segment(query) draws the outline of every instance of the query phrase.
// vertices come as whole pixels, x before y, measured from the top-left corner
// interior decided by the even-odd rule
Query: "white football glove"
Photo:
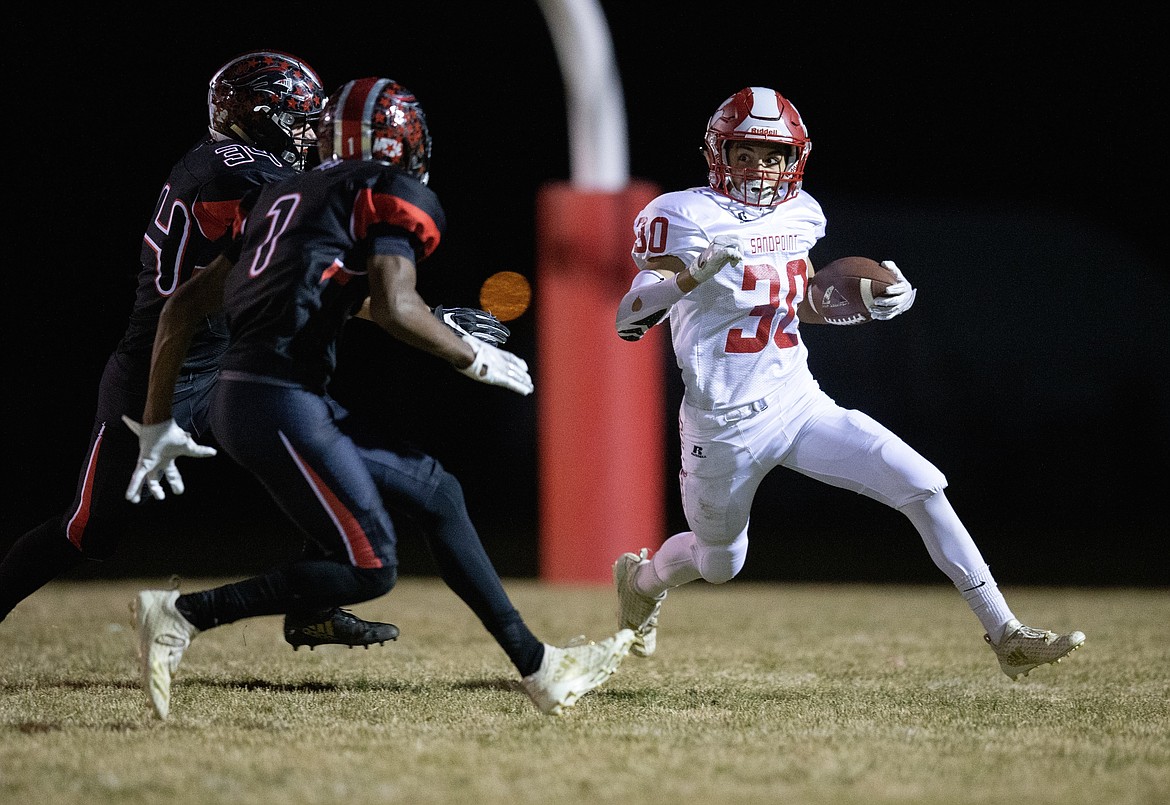
[[[887,259],[880,264],[892,272],[897,282],[887,287],[882,295],[875,297],[870,309],[870,313],[873,319],[882,321],[891,319],[909,309],[912,305],[916,296],[916,291],[902,273],[893,261]]]
[[[214,456],[217,452],[215,448],[196,443],[189,434],[178,426],[173,419],[150,425],[143,425],[123,415],[122,419],[130,430],[139,437],[139,460],[126,493],[127,500],[136,503],[140,502],[144,484],[152,497],[158,500],[166,498],[161,482],[164,476],[174,495],[182,494],[186,489],[174,460],[181,456],[204,457]]]
[[[477,381],[485,384],[502,386],[525,396],[533,392],[534,386],[525,361],[517,356],[469,335],[461,335],[461,339],[475,350],[475,358],[469,366],[458,371]]]
[[[687,269],[696,283],[701,283],[709,279],[727,265],[741,262],[743,258],[740,248],[738,238],[732,235],[719,235],[713,239],[695,261]]]

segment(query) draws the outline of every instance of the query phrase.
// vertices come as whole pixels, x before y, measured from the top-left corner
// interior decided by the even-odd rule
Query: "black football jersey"
[[[402,254],[419,263],[436,250],[447,223],[436,195],[413,176],[375,161],[330,161],[284,182],[264,187],[243,202],[247,210],[243,230],[227,254],[240,250],[225,285],[225,309],[232,342],[220,363],[223,368],[283,379],[323,391],[335,368],[337,342],[344,323],[359,309],[370,291],[365,261],[370,254]]]
[[[171,169],[144,235],[135,301],[128,326],[118,348],[148,368],[160,312],[167,298],[199,269],[211,262],[230,241],[243,197],[259,186],[297,175],[297,171],[265,151],[234,140],[216,140],[209,137],[194,145]],[[184,365],[185,373],[214,368],[227,345],[227,328],[220,314],[202,323],[193,340]]]

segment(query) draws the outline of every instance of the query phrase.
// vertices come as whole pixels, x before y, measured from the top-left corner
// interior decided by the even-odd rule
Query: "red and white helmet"
[[[777,91],[763,87],[746,87],[723,102],[709,120],[704,138],[703,151],[709,169],[708,180],[712,189],[736,201],[753,206],[775,206],[795,196],[800,188],[804,169],[811,147],[807,129],[795,107]],[[776,173],[731,166],[728,162],[728,146],[736,141],[747,141],[784,144],[790,148],[785,168],[777,178]]]
[[[309,148],[314,144],[313,126],[320,115],[326,100],[323,86],[315,71],[303,60],[284,52],[264,50],[239,55],[222,66],[210,80],[208,93],[209,129],[214,133],[239,139],[270,152],[289,165],[303,170]]]
[[[431,139],[423,110],[413,92],[389,78],[368,77],[347,82],[332,94],[323,113],[318,133],[318,151],[323,162],[334,158],[346,160],[372,160],[398,167],[417,178],[424,184],[428,182]]]

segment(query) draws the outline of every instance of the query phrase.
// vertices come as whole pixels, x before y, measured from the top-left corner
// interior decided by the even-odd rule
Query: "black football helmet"
[[[708,165],[708,180],[712,189],[737,201],[754,206],[774,206],[790,199],[799,191],[805,166],[811,147],[807,129],[795,107],[777,91],[761,87],[746,87],[723,102],[709,120],[703,143],[703,152]],[[733,166],[728,162],[729,144],[744,141],[781,144],[787,147],[784,170],[778,172]]]
[[[208,92],[209,128],[212,132],[238,139],[270,152],[287,164],[303,170],[314,141],[313,128],[323,109],[326,99],[323,86],[316,72],[304,61],[287,53],[266,50],[246,53],[234,58],[222,66],[211,79]]]
[[[322,162],[332,159],[377,161],[400,168],[426,184],[429,178],[429,163],[431,152],[431,139],[423,109],[412,92],[391,79],[374,77],[352,80],[339,88],[329,98],[319,124],[317,146]]]

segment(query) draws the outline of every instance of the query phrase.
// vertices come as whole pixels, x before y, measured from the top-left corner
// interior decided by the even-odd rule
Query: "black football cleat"
[[[374,644],[382,645],[387,641],[395,641],[399,635],[399,629],[395,624],[366,621],[341,607],[309,613],[289,613],[284,617],[284,638],[296,651],[302,646],[309,646],[310,650],[319,645],[342,645],[350,647],[361,646],[367,649]]]

